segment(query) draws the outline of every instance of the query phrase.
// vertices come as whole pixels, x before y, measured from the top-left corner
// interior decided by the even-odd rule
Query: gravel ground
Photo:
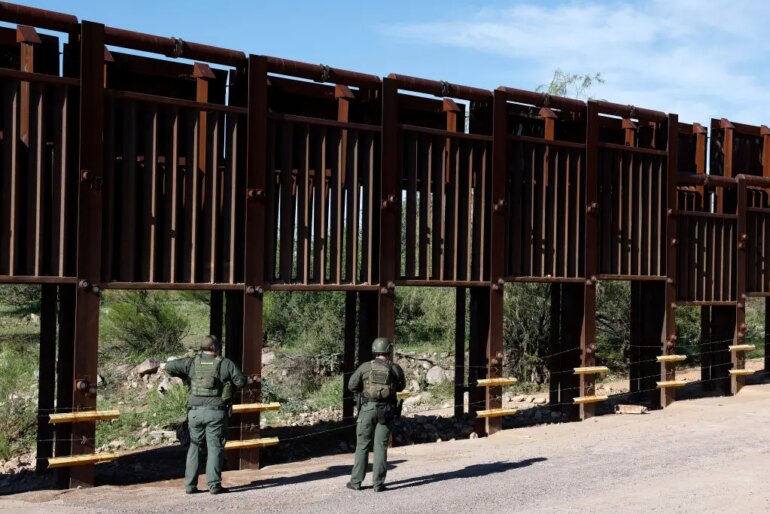
[[[224,482],[236,492],[225,496],[183,495],[181,480],[126,487],[103,486],[88,490],[31,492],[0,499],[0,508],[38,512],[162,512],[235,510],[239,511],[359,513],[364,512],[577,512],[581,511],[644,512],[766,512],[770,511],[770,490],[764,485],[770,472],[770,384],[746,387],[737,397],[711,398],[677,402],[670,408],[645,415],[607,415],[584,422],[532,427],[505,431],[489,438],[395,448],[390,452],[389,492],[378,494],[369,489],[359,492],[345,490],[353,455],[339,455],[267,467],[257,472],[229,472]]]

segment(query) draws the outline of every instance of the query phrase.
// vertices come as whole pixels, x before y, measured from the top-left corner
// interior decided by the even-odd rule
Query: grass
[[[24,317],[29,312],[10,305],[0,305],[0,459],[7,459],[17,454],[23,453],[34,447],[36,432],[37,406],[37,370],[39,354],[39,324],[26,321]]]
[[[311,394],[307,401],[307,405],[312,409],[317,410],[337,407],[341,407],[342,401],[343,378],[340,374],[323,381],[318,389]]]

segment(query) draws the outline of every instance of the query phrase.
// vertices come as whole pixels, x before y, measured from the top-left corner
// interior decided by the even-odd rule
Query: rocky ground
[[[95,489],[66,491],[36,491],[0,498],[0,509],[68,513],[108,512],[257,511],[267,513],[300,512],[559,512],[769,512],[770,496],[765,483],[770,467],[770,383],[747,386],[735,397],[714,397],[678,401],[669,408],[638,416],[604,415],[583,422],[542,425],[504,431],[488,438],[392,448],[389,455],[388,493],[374,495],[368,485],[361,493],[345,489],[353,456],[348,453],[277,465],[268,465],[258,471],[225,472],[224,483],[234,492],[226,496],[184,495],[179,473],[150,482],[147,478],[125,486],[113,481]],[[154,460],[176,458],[169,453],[156,453]],[[129,475],[133,461],[123,462],[123,475]]]
[[[398,355],[398,360],[405,368],[410,396],[404,402],[403,417],[395,422],[394,442],[396,446],[474,438],[475,418],[467,415],[455,420],[451,384],[455,376],[451,368],[453,358],[450,353],[416,353]],[[264,463],[283,463],[337,453],[345,453],[354,449],[353,427],[356,420],[343,420],[340,407],[282,414],[269,420],[263,419],[263,437],[277,436],[283,443],[262,451]],[[165,363],[149,358],[137,366],[124,366],[110,370],[109,377],[100,380],[120,383],[121,399],[115,403],[121,410],[137,406],[126,404],[152,390],[164,394],[182,381],[167,376],[161,371]],[[566,412],[548,405],[548,391],[523,393],[506,389],[502,407],[518,409],[517,415],[504,418],[504,428],[512,428],[567,421]],[[106,442],[97,448],[98,452],[118,452],[135,455],[172,448],[178,445],[173,427],[154,428],[145,422],[130,434],[131,445],[125,437],[119,437]],[[16,457],[0,463],[0,487],[21,488],[35,466],[35,453]],[[624,377],[609,377],[597,385],[597,394],[609,394],[612,401],[599,407],[608,413],[615,404],[628,403],[628,380]],[[676,378],[694,382],[700,379],[700,368],[679,368]],[[274,355],[267,354],[266,375],[277,374],[282,367]],[[762,370],[763,359],[751,359],[746,362],[749,369]],[[139,465],[152,476],[152,466]],[[156,474],[163,477],[167,470],[161,466]],[[468,396],[466,392],[463,409],[467,412]]]

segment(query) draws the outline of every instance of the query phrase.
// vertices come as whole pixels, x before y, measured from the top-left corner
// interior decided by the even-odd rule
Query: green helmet
[[[390,342],[387,338],[383,337],[378,337],[373,341],[372,348],[372,353],[376,355],[390,354],[393,348],[392,344]]]

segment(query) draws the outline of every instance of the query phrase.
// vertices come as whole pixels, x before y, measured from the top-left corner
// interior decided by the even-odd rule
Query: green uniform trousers
[[[355,459],[350,482],[358,487],[365,478],[368,462],[369,451],[374,451],[373,474],[372,484],[376,487],[384,484],[387,472],[387,453],[392,424],[378,424],[376,408],[376,403],[368,402],[361,407],[357,421],[357,443],[355,455]]]
[[[185,488],[192,488],[197,486],[199,470],[201,462],[200,447],[205,443],[207,447],[206,466],[206,478],[209,489],[221,487],[221,475],[224,458],[224,448],[226,436],[226,414],[225,410],[205,409],[191,409],[188,413],[188,421],[191,440],[187,455],[185,478]]]

